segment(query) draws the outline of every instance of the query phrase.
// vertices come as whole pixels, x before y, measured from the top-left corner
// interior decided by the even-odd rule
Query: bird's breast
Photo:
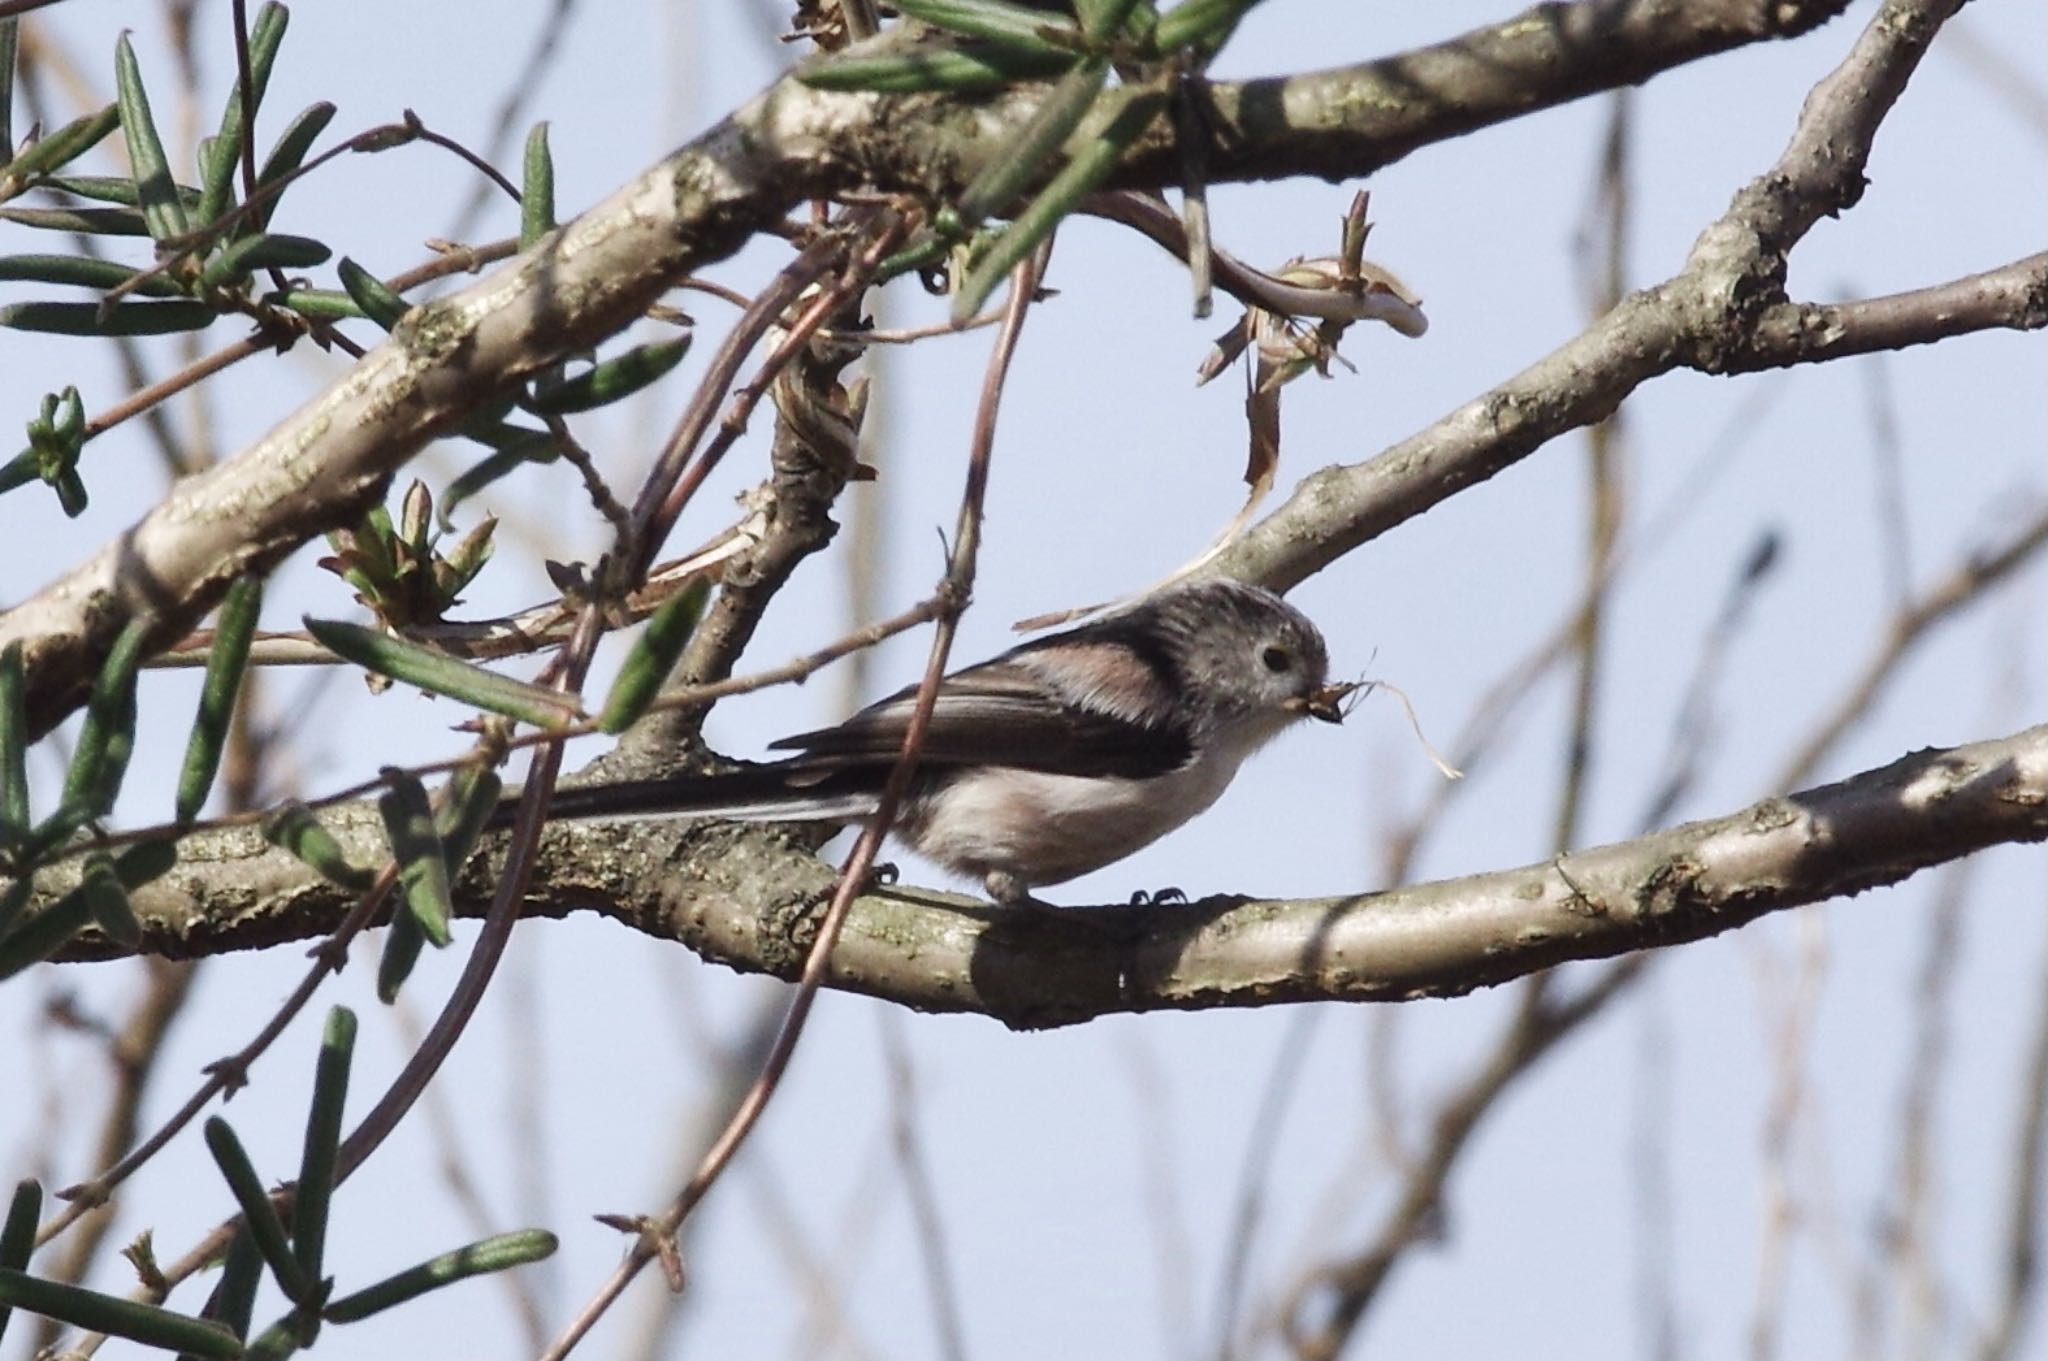
[[[978,877],[1000,870],[1034,885],[1059,883],[1122,859],[1214,804],[1234,774],[1236,763],[1208,760],[1151,778],[1083,777],[1011,768],[984,768],[953,772],[911,802],[898,822],[897,833],[920,854],[953,871]]]

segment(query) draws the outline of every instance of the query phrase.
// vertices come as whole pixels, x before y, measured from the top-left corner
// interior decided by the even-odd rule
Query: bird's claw
[[[1166,887],[1155,891],[1137,890],[1131,896],[1129,905],[1134,907],[1147,906],[1157,906],[1176,903],[1184,904],[1190,901],[1187,894],[1177,887]]]

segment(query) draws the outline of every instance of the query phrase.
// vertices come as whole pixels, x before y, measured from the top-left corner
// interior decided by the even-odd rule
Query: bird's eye
[[[1269,672],[1282,673],[1292,669],[1292,656],[1286,649],[1279,647],[1267,647],[1261,654],[1262,663]]]

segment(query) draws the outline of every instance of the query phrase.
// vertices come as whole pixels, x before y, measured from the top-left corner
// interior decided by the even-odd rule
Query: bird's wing
[[[926,765],[994,764],[1083,776],[1148,777],[1176,769],[1192,754],[1186,731],[1170,724],[1140,722],[1056,695],[1029,669],[1006,656],[950,675],[941,682],[919,760]],[[773,742],[773,748],[802,752],[796,759],[826,769],[891,761],[900,753],[915,704],[914,685],[868,707],[837,726]]]

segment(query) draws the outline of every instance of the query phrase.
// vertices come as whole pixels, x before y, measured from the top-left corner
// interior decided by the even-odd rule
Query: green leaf
[[[689,637],[694,633],[710,590],[709,577],[698,577],[654,614],[629,653],[609,694],[598,724],[607,733],[620,733],[638,719],[657,695]]]
[[[400,525],[400,541],[410,552],[411,559],[417,561],[425,558],[429,551],[432,528],[432,495],[425,483],[415,478],[409,486],[401,502]]]
[[[312,1342],[311,1334],[318,1319],[309,1319],[299,1311],[294,1310],[272,1324],[248,1344],[244,1361],[282,1361]]]
[[[58,189],[78,196],[134,208],[140,207],[140,193],[135,180],[126,177],[78,175],[74,176],[52,176],[44,182],[47,187]],[[192,186],[178,185],[175,191],[188,210],[196,208],[201,192]]]
[[[453,914],[452,894],[444,848],[425,789],[417,779],[400,772],[387,771],[391,786],[379,800],[379,810],[399,866],[399,876],[409,910],[427,939],[439,949],[453,941],[449,923]]]
[[[18,39],[18,17],[10,16],[0,20],[0,166],[4,166],[13,159],[14,149],[11,114]]]
[[[956,48],[868,55],[858,52],[824,58],[795,72],[800,83],[819,90],[886,93],[941,92],[974,92],[1002,88],[1021,81],[1047,78],[1067,70],[1075,62],[1072,53],[1034,53],[984,42],[964,44]]]
[[[0,896],[0,942],[5,942],[32,894],[33,883],[32,873],[24,869],[19,877],[14,880]]]
[[[4,1225],[0,1225],[0,1270],[21,1271],[25,1269],[33,1250],[42,1200],[42,1187],[35,1179],[24,1179],[17,1183],[11,1198]],[[0,1306],[0,1340],[4,1338],[11,1309]]]
[[[462,436],[500,452],[515,454],[521,461],[552,462],[560,455],[552,432],[499,420],[473,419],[463,425],[459,432]],[[446,503],[448,494],[444,491],[444,519],[448,511]]]
[[[82,886],[66,893],[63,897],[0,938],[0,979],[8,978],[54,953],[87,925],[92,911]],[[115,861],[116,874],[123,888],[132,891],[165,874],[176,862],[176,843],[168,839],[138,844],[122,851]]]
[[[1163,53],[1170,53],[1183,47],[1194,46],[1213,52],[1233,33],[1238,21],[1261,0],[1184,0],[1161,16],[1154,37],[1156,48]]]
[[[294,1205],[292,1233],[294,1254],[307,1281],[321,1281],[329,1209],[336,1176],[337,1156],[357,1025],[355,1014],[343,1006],[330,1009],[317,1062]]]
[[[28,726],[24,656],[22,643],[17,639],[0,648],[0,850],[11,851],[29,832],[31,811],[25,767]]]
[[[176,799],[175,820],[181,824],[192,821],[208,797],[228,735],[235,703],[241,687],[262,598],[262,580],[254,574],[238,578],[227,592],[217,618],[213,645],[210,649],[197,713],[188,743]]]
[[[18,185],[62,167],[87,152],[113,132],[120,122],[119,106],[111,104],[93,113],[76,119],[22,151],[7,165],[0,168],[0,183],[11,181]]]
[[[212,224],[233,204],[234,170],[239,163],[245,130],[240,74],[237,70],[234,87],[230,89],[217,134],[212,140],[212,153],[205,168],[204,190],[198,213],[200,223]],[[252,116],[260,106],[289,18],[287,9],[274,1],[263,6],[253,23],[247,44],[250,70],[250,87],[246,104]]]
[[[499,804],[502,793],[502,780],[493,771],[464,769],[452,778],[443,803],[436,813],[436,830],[441,838],[451,877],[459,873]]]
[[[0,1305],[17,1307],[86,1331],[104,1333],[161,1349],[180,1350],[214,1361],[237,1361],[244,1351],[241,1342],[217,1325],[168,1310],[61,1283],[34,1278],[18,1270],[0,1269]]]
[[[254,235],[238,238],[210,259],[201,274],[202,285],[218,286],[259,269],[278,268],[307,268],[324,263],[333,253],[324,243],[307,237],[284,235]]]
[[[352,297],[341,290],[291,289],[283,292],[266,295],[264,302],[288,308],[310,318],[324,320],[362,319],[368,316]]]
[[[238,1339],[247,1337],[256,1294],[261,1282],[263,1259],[252,1233],[245,1224],[237,1230],[226,1253],[221,1277],[202,1312],[202,1317],[225,1327]]]
[[[480,572],[494,553],[493,537],[498,522],[495,517],[487,516],[460,539],[434,566],[436,589],[444,601],[453,604],[459,594]],[[445,504],[443,514],[443,529],[447,527]]]
[[[998,0],[903,0],[895,7],[905,15],[973,39],[981,39],[1007,50],[1072,57],[1080,44],[1081,33],[1062,15]],[[1053,41],[1045,35],[1049,31],[1067,39],[1064,43]]]
[[[292,855],[327,880],[353,892],[364,892],[374,883],[375,875],[351,862],[340,844],[303,803],[291,800],[282,804],[265,819],[261,828],[265,840]]]
[[[133,237],[148,237],[148,226],[138,211],[126,208],[103,209],[71,207],[49,208],[26,208],[0,207],[0,219],[34,229],[64,231],[90,235]]]
[[[529,406],[541,414],[568,414],[589,410],[621,400],[662,377],[679,363],[691,346],[694,333],[686,333],[672,339],[636,346],[578,376],[537,389]]]
[[[1087,39],[1095,43],[1103,42],[1124,30],[1138,0],[1077,0],[1076,7]]]
[[[376,985],[377,997],[388,1006],[395,1001],[424,949],[426,938],[416,918],[409,911],[393,914],[380,956]]]
[[[394,327],[410,306],[397,294],[376,277],[344,255],[337,266],[345,290],[367,317],[388,332]]]
[[[139,202],[154,239],[160,243],[182,236],[190,229],[189,217],[178,193],[154,120],[142,78],[126,32],[117,39],[116,68],[117,100],[125,140],[139,195]]]
[[[40,461],[37,451],[32,447],[23,451],[0,467],[0,495],[40,479]]]
[[[509,425],[501,427],[500,434],[506,437],[504,447],[463,472],[443,492],[441,510],[444,517],[451,516],[458,507],[504,476],[529,463],[543,464],[555,462],[561,452],[552,434]],[[476,431],[469,431],[471,438],[481,438]]]
[[[74,469],[66,469],[53,483],[61,508],[68,518],[76,518],[83,513],[87,503],[86,489],[81,479]]]
[[[355,1322],[409,1301],[423,1294],[473,1276],[523,1265],[549,1257],[559,1245],[555,1235],[543,1230],[531,1229],[495,1236],[443,1255],[327,1305],[322,1316],[338,1323]]]
[[[262,163],[257,180],[258,191],[282,181],[297,171],[314,143],[336,114],[336,105],[324,101],[313,104],[296,116],[285,128]],[[246,230],[257,232],[265,231],[282,197],[281,192],[270,196],[250,211]]]
[[[489,770],[471,771],[457,772],[435,817],[435,829],[442,842],[443,857],[451,878],[459,872],[496,807],[502,792],[502,782]],[[427,941],[417,918],[409,912],[394,914],[380,956],[376,987],[379,999],[387,1005],[395,1001]]]
[[[1166,103],[1164,94],[1154,91],[1125,92],[1123,107],[1100,134],[1085,144],[1012,223],[974,266],[953,299],[952,314],[956,324],[974,316],[1000,280],[1040,244],[1083,196],[1097,188],[1114,168],[1124,152],[1150,126]]]
[[[26,424],[30,447],[0,468],[0,493],[39,478],[52,486],[65,513],[74,517],[83,510],[86,500],[85,489],[75,470],[84,443],[86,422],[82,402],[75,386],[67,386],[61,394],[45,393],[38,415]]]
[[[548,143],[548,122],[542,121],[535,124],[529,134],[525,147],[521,201],[520,250],[527,250],[555,227],[554,170]]]
[[[81,811],[85,821],[97,820],[109,811],[123,779],[132,749],[136,717],[136,680],[152,621],[137,617],[126,624],[104,662],[87,705],[85,717],[67,776],[60,807]]]
[[[108,290],[124,285],[140,271],[117,261],[49,254],[28,254],[0,257],[0,280],[70,285]],[[134,288],[133,292],[148,297],[178,297],[181,291],[168,278],[153,276]]]
[[[93,851],[84,856],[80,883],[93,919],[107,939],[131,952],[141,944],[142,927],[120,882],[113,858],[103,851]]]
[[[173,838],[159,838],[134,844],[121,851],[116,860],[116,869],[122,888],[132,891],[166,875],[178,862],[178,844]]]
[[[215,320],[218,313],[206,303],[190,300],[121,303],[109,308],[93,303],[27,302],[0,307],[0,327],[39,333],[103,337],[159,335],[203,329]]]
[[[342,657],[375,672],[475,706],[543,727],[560,726],[581,716],[575,697],[496,673],[472,663],[377,630],[341,621],[307,618],[303,621],[316,640]]]
[[[1028,186],[1045,178],[1063,144],[1086,116],[1107,83],[1108,63],[1100,58],[1090,58],[1078,64],[1057,82],[1026,121],[960,195],[955,210],[962,225],[972,229],[991,215],[1005,210]]]
[[[238,1137],[228,1123],[217,1115],[205,1121],[204,1136],[207,1147],[228,1184],[255,1239],[257,1247],[281,1288],[296,1304],[312,1297],[316,1283],[305,1275],[291,1249],[281,1218]]]
[[[33,1250],[42,1201],[42,1189],[39,1181],[29,1178],[18,1182],[11,1197],[4,1223],[0,1223],[0,1269],[25,1270]]]

